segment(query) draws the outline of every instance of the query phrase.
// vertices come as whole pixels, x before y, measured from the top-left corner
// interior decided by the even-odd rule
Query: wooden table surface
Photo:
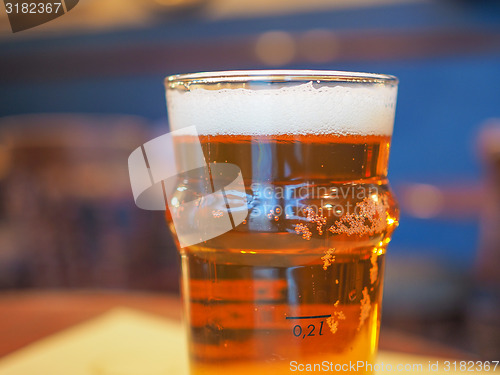
[[[6,292],[0,293],[0,357],[7,355],[33,342],[87,320],[95,317],[115,307],[126,307],[173,319],[181,320],[181,302],[179,297],[175,295],[146,293],[89,291],[31,291],[29,292]],[[380,349],[436,357],[444,357],[462,359],[470,359],[471,355],[450,347],[418,337],[412,336],[388,329],[382,329],[380,337]]]

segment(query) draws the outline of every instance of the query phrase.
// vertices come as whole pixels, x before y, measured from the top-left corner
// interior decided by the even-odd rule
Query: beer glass
[[[166,78],[167,102],[170,127],[174,134],[178,169],[186,171],[165,186],[168,199],[167,221],[178,238],[201,231],[201,236],[178,242],[182,261],[182,288],[188,332],[191,374],[282,374],[307,370],[370,374],[378,344],[385,250],[398,221],[398,207],[386,178],[397,91],[397,78],[388,75],[327,71],[291,71],[236,71],[177,75]],[[183,161],[201,152],[206,165],[190,172]],[[231,219],[211,233],[212,224],[200,223],[211,215],[214,223],[227,216]],[[224,193],[203,208],[202,199],[218,191]]]

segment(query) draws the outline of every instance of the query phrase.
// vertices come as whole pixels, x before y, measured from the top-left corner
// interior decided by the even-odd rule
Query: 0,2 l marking
[[[316,336],[315,329],[316,331],[316,324],[309,324],[305,330],[303,328],[301,324],[296,324],[293,328],[292,332],[295,337],[304,339],[308,337]],[[304,319],[319,319],[328,318],[332,315],[319,315],[317,316],[306,316],[286,317],[287,320]],[[321,319],[317,336],[322,336],[324,332],[322,332],[324,324],[324,320]]]

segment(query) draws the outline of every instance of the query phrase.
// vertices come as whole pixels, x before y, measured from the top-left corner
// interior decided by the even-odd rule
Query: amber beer
[[[242,88],[232,81],[249,79],[247,74],[232,72],[222,88],[214,88],[211,76],[204,76],[208,89],[197,81],[196,87],[180,92],[176,85],[183,77],[172,78],[168,83],[168,100],[171,123],[174,128],[196,124],[200,137],[178,136],[178,146],[188,150],[200,142],[207,163],[230,163],[239,166],[244,180],[249,212],[245,221],[227,233],[201,243],[180,249],[183,273],[182,288],[188,326],[191,374],[287,374],[308,369],[346,373],[367,374],[372,372],[360,363],[373,364],[378,342],[385,250],[398,220],[397,206],[387,181],[387,168],[393,119],[396,81],[391,76],[365,75],[359,80],[340,72],[292,73],[273,75],[265,90]],[[223,105],[243,106],[247,103],[256,104],[255,111],[268,111],[267,115],[229,121],[227,117],[236,115]],[[329,124],[314,111],[328,111],[330,102],[334,110],[336,101],[342,101],[344,113],[332,112]],[[357,95],[366,106],[357,110],[366,112],[364,116],[356,116],[356,102],[349,99]],[[308,123],[295,123],[293,115],[300,117],[299,111],[310,111]],[[188,189],[179,188],[176,198],[180,203],[189,198]],[[196,110],[196,102],[202,108],[186,116],[177,112],[190,106]],[[326,89],[308,84],[314,74],[314,82],[324,83]],[[292,106],[289,90],[303,108]],[[288,87],[284,77],[300,83]],[[351,112],[355,121],[350,122],[345,119]],[[263,120],[282,123],[262,124]],[[357,368],[344,366],[357,362]]]

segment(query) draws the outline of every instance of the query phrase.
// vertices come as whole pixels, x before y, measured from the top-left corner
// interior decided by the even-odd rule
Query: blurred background
[[[485,359],[499,359],[500,341],[500,3],[492,0],[273,0],[82,0],[70,13],[44,25],[12,35],[5,12],[0,8],[0,291],[95,288],[165,292],[178,292],[178,258],[161,213],[140,210],[134,205],[128,179],[127,158],[133,149],[168,129],[162,80],[168,74],[212,70],[295,68],[345,70],[394,74],[401,80],[390,164],[390,180],[402,207],[401,223],[388,250],[383,321],[386,333],[392,329],[422,335]]]

